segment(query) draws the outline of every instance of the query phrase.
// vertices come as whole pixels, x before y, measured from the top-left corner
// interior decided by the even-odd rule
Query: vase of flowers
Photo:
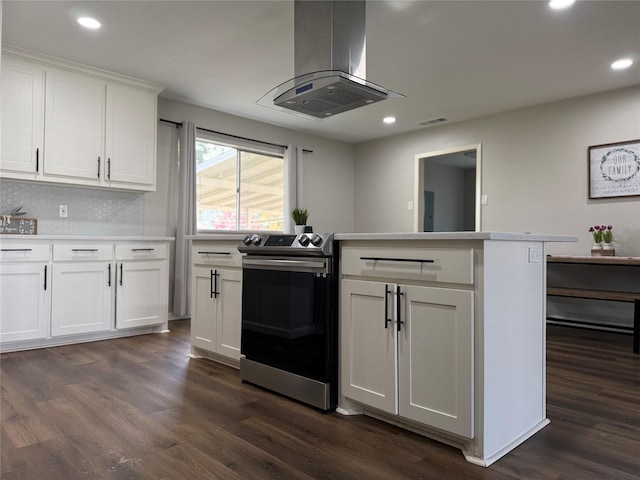
[[[603,254],[606,255],[611,255],[611,256],[615,255],[615,250],[612,244],[613,240],[613,231],[612,233],[613,226],[609,225],[607,226],[601,226],[602,231],[603,249]]]
[[[612,256],[616,254],[612,244],[613,240],[613,231],[612,233],[613,226],[596,225],[589,228],[589,231],[593,237],[594,243],[591,249],[591,254],[597,256]]]
[[[589,228],[589,232],[592,234],[594,242],[591,251],[591,255],[600,255],[600,251],[602,250],[602,245],[603,233],[600,225],[596,225]]]

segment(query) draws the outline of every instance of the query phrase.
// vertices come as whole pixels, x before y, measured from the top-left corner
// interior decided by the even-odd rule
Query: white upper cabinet
[[[45,145],[44,174],[49,175],[80,179],[99,186],[103,147],[105,82],[92,77],[56,69],[48,69],[46,73],[45,112]]]
[[[157,119],[157,95],[162,89],[158,85],[117,74],[5,46],[2,59],[2,155],[0,159],[0,176],[7,178],[143,191],[155,191]]]
[[[157,96],[153,93],[123,85],[107,84],[106,125],[106,149],[105,178],[110,185],[115,186],[124,184],[141,185],[155,188],[156,144],[157,109]]]
[[[40,175],[41,169],[41,156],[43,148],[44,98],[44,66],[12,58],[2,58],[0,107],[1,121],[1,139],[0,168],[3,172],[10,172],[15,178],[34,179]]]

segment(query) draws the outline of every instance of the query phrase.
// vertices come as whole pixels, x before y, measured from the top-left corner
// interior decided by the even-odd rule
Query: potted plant
[[[309,215],[309,210],[296,207],[291,212],[291,216],[294,221],[295,225],[295,230],[296,234],[304,233],[305,226],[307,222]]]

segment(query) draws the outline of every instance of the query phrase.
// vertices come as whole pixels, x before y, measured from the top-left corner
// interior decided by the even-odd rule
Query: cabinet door
[[[116,328],[121,329],[161,324],[167,320],[168,312],[168,272],[167,261],[129,261],[121,262],[117,265],[116,314]]]
[[[351,280],[341,280],[341,384],[343,396],[390,413],[397,413],[396,342],[396,330],[392,321],[384,321],[393,318],[393,286],[382,283]]]
[[[33,263],[31,264],[22,264],[0,265],[0,341],[4,342],[46,338],[48,333],[50,299],[47,275],[47,264]]]
[[[110,185],[126,188],[128,184],[133,184],[133,189],[141,186],[155,187],[156,141],[156,127],[157,123],[156,110],[157,96],[149,91],[121,85],[107,84],[106,135],[106,152],[105,177]]]
[[[83,179],[85,184],[99,184],[101,163],[103,160],[104,104],[105,82],[84,75],[48,68],[46,75],[45,141],[44,174],[59,176],[61,182],[65,179]]]
[[[215,353],[216,345],[216,299],[214,299],[214,281],[212,268],[194,267],[192,271],[191,341],[193,346]]]
[[[4,177],[35,179],[40,169],[40,158],[43,146],[44,104],[43,88],[44,82],[44,69],[40,66],[8,57],[3,57],[2,61],[0,110],[1,114],[1,140],[0,167]]]
[[[88,262],[84,263],[53,263],[52,286],[51,335],[55,336],[95,332],[109,330],[111,326],[112,310],[112,279],[111,264],[107,262]]]
[[[217,286],[218,295],[217,302],[216,343],[216,349],[217,353],[237,360],[240,356],[241,322],[242,292],[242,272],[239,270],[232,270],[218,269]]]
[[[409,286],[400,286],[400,311],[401,329],[399,333],[399,414],[414,421],[469,438],[473,438],[473,292],[460,290]]]

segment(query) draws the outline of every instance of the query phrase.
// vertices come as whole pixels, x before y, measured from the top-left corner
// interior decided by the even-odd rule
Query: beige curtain
[[[176,199],[177,207],[175,270],[173,312],[175,316],[190,316],[191,290],[191,241],[185,237],[197,234],[196,210],[195,153],[196,127],[194,123],[185,121],[181,125],[179,143],[179,161],[177,198]]]

